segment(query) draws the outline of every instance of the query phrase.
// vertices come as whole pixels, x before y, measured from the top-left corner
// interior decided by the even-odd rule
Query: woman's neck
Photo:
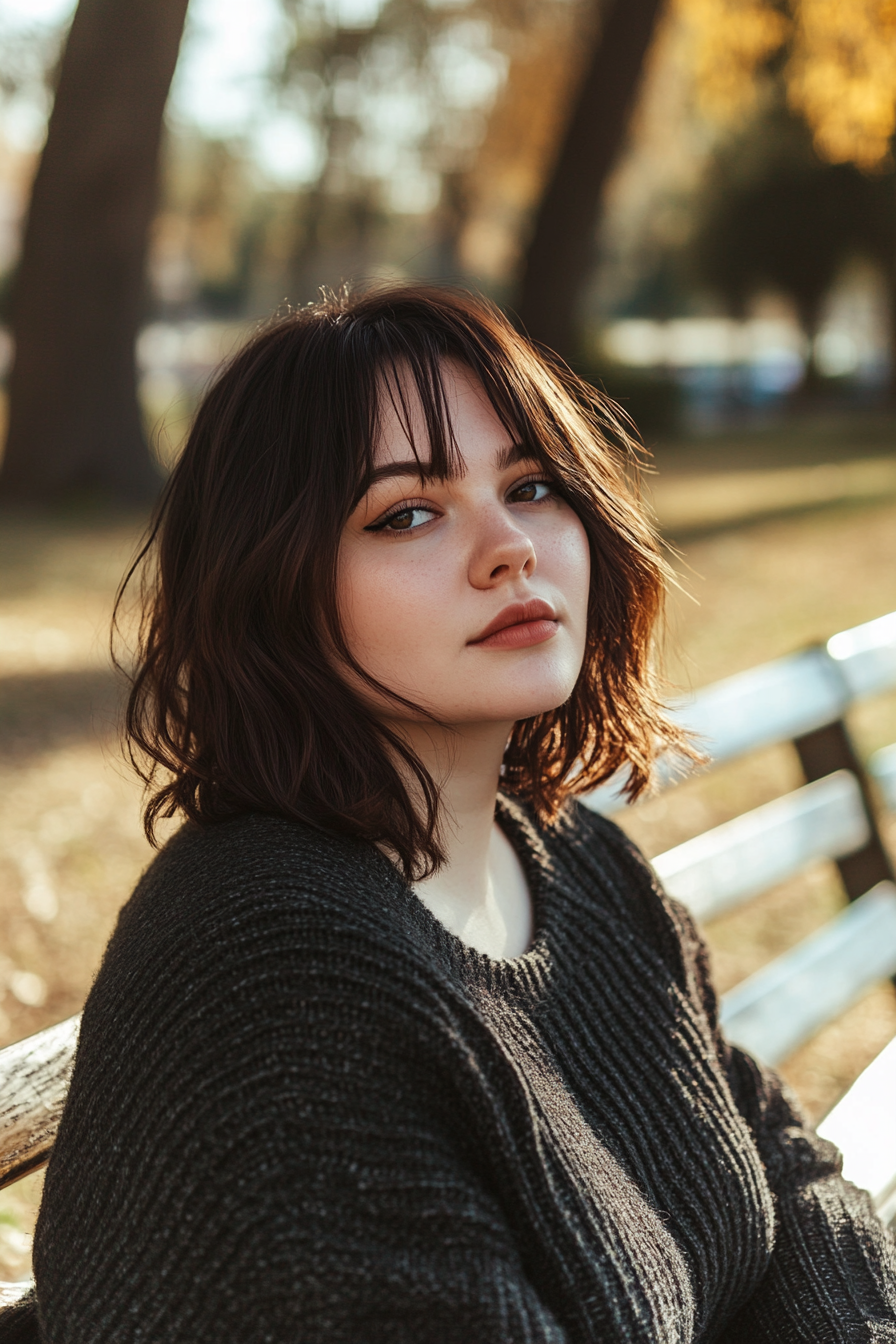
[[[530,945],[532,932],[531,900],[523,868],[509,841],[494,821],[502,758],[512,725],[487,723],[448,731],[428,725],[403,724],[401,729],[439,787],[441,799],[442,841],[447,860],[435,875],[415,884],[415,891],[434,916],[463,941],[496,959],[519,956]]]

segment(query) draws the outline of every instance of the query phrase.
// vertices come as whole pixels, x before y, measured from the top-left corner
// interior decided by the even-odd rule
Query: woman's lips
[[[549,639],[556,633],[559,624],[551,605],[539,599],[523,603],[516,603],[504,609],[470,644],[478,647],[514,649],[538,644]]]
[[[542,620],[523,622],[508,626],[481,640],[474,641],[475,647],[486,648],[521,648],[541,643],[551,638],[558,630],[558,621],[543,619]]]

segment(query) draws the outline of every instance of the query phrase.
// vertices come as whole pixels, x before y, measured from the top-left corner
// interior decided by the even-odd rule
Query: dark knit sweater
[[[34,1248],[40,1329],[48,1344],[576,1344],[721,1342],[759,1344],[896,1341],[894,1249],[863,1194],[839,1178],[837,1152],[805,1129],[777,1081],[719,1038],[703,947],[686,913],[659,892],[646,865],[614,825],[577,808],[564,830],[540,832],[514,804],[504,804],[499,817],[528,872],[535,908],[534,946],[517,960],[497,962],[466,947],[438,923],[377,850],[276,819],[254,816],[210,828],[185,827],[154,862],[124,910],[86,1007],[72,1087],[49,1170]],[[5,1338],[38,1338],[33,1304],[26,1316]]]

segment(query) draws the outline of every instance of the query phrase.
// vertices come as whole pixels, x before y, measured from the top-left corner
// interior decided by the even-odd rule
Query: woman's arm
[[[721,1336],[725,1344],[862,1344],[866,1341],[896,1341],[896,1245],[877,1217],[869,1195],[842,1178],[840,1153],[808,1128],[780,1080],[738,1049],[726,1047],[725,1058],[732,1091],[755,1136],[776,1203],[776,1237],[772,1259],[762,1283]]]
[[[836,1148],[818,1137],[804,1121],[797,1102],[778,1076],[726,1041],[718,1026],[717,1001],[708,976],[706,949],[687,911],[671,902],[679,927],[688,981],[706,1016],[735,1102],[753,1134],[775,1200],[776,1228],[773,1255],[761,1284],[719,1337],[719,1344],[861,1344],[896,1340],[896,1244],[880,1223],[868,1195],[841,1177],[841,1158]]]

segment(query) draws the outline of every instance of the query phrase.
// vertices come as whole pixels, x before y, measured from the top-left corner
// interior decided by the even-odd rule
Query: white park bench
[[[896,612],[832,637],[826,645],[799,652],[709,686],[675,707],[675,714],[697,733],[714,766],[774,743],[793,741],[809,782],[797,790],[716,827],[654,858],[653,865],[666,888],[704,922],[732,909],[821,859],[837,862],[850,903],[834,920],[723,995],[721,1017],[728,1038],[774,1066],[882,979],[896,977],[896,888],[892,863],[881,840],[876,819],[882,807],[896,811],[896,744],[877,752],[864,770],[853,749],[843,716],[855,701],[896,687]],[[73,1017],[0,1051],[0,1188],[42,1167],[49,1158],[65,1098],[77,1040],[79,1017]],[[843,1151],[845,1175],[871,1192],[881,1216],[888,1224],[896,1219],[896,1039],[870,1065],[817,1129]],[[582,800],[595,811],[611,814],[623,806],[619,786],[612,782]],[[19,1300],[30,1284],[0,1284],[0,1308]],[[665,771],[666,788],[675,783],[672,768]]]

